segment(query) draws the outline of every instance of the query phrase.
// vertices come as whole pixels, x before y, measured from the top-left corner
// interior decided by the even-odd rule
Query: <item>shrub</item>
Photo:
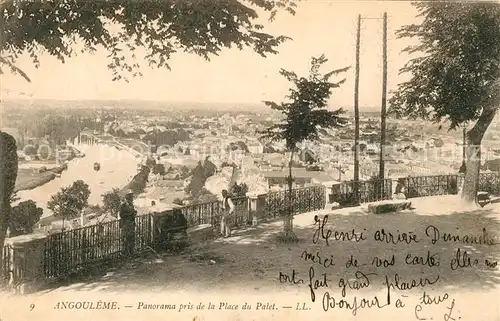
[[[122,199],[120,195],[119,190],[116,188],[112,189],[114,190],[108,192],[103,195],[103,201],[104,209],[105,211],[110,213],[114,218],[118,217],[119,210],[122,203]]]
[[[244,197],[248,191],[248,187],[247,184],[243,183],[240,184],[234,183],[231,187],[229,191],[231,197]]]
[[[171,202],[174,204],[182,206],[184,205],[182,199],[180,198],[176,198]]]
[[[164,164],[155,164],[153,167],[152,173],[155,175],[166,175],[166,172]]]
[[[174,210],[165,212],[162,216],[158,217],[159,234],[157,238],[158,242],[156,245],[157,249],[162,250],[170,250],[175,252],[179,251],[183,249],[188,245],[187,234],[188,222],[185,216],[180,209],[174,209]]]
[[[12,208],[12,214],[11,218],[10,227],[11,237],[32,233],[35,225],[41,218],[43,213],[43,209],[37,206],[35,202],[31,200],[21,202],[17,205]]]
[[[88,185],[81,180],[77,180],[70,186],[62,188],[57,194],[52,196],[50,200],[47,204],[47,208],[54,212],[54,216],[63,218],[63,219],[72,219],[79,216],[81,212],[88,204],[88,199],[90,195],[90,190]]]

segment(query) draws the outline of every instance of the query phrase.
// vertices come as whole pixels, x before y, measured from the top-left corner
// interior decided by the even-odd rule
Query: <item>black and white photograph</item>
[[[500,321],[500,1],[183,0],[0,0],[0,321],[41,320],[193,320],[367,320]]]

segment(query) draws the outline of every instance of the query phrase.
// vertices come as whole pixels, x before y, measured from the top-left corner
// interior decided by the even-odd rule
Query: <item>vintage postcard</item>
[[[500,2],[279,0],[0,0],[0,321],[37,320],[369,320],[500,321]]]

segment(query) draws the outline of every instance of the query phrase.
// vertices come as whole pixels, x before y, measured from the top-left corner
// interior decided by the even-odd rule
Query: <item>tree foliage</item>
[[[226,151],[235,151],[240,150],[244,152],[245,153],[249,153],[249,149],[246,143],[242,141],[235,141],[237,142],[232,142],[226,147]]]
[[[242,183],[240,184],[234,183],[231,187],[229,191],[230,195],[233,197],[244,197],[248,191],[248,187],[246,183]]]
[[[6,231],[10,223],[11,213],[11,208],[10,204],[14,192],[18,169],[18,161],[16,141],[15,141],[14,137],[4,132],[0,132],[0,245],[3,245]],[[0,263],[2,258],[0,256]]]
[[[18,165],[17,148],[15,139],[10,135],[4,132],[0,132],[0,202],[4,203],[9,201],[11,197],[14,192],[15,185],[17,177]]]
[[[121,189],[121,192],[125,192],[129,190],[131,190],[135,195],[139,194],[143,192],[147,186],[149,175],[151,171],[151,170],[148,166],[142,165],[140,170],[139,171],[126,186]]]
[[[155,164],[153,167],[152,172],[154,175],[162,175],[160,176],[166,175],[166,172],[165,165],[160,163],[159,164]]]
[[[62,188],[57,194],[53,195],[47,204],[47,208],[53,211],[54,216],[63,218],[64,219],[72,219],[78,217],[83,209],[88,205],[88,199],[90,195],[90,190],[88,185],[83,180],[77,180],[70,186]]]
[[[423,20],[420,24],[406,25],[398,31],[398,36],[419,39],[419,44],[405,48],[407,53],[420,55],[411,59],[400,72],[411,74],[411,79],[400,84],[390,101],[392,113],[437,122],[448,121],[452,130],[471,122],[476,122],[466,133],[467,145],[467,160],[465,180],[462,195],[463,200],[470,203],[476,200],[480,168],[481,152],[480,146],[485,133],[495,116],[500,106],[500,4],[487,2],[479,3],[453,2],[440,2],[421,2],[415,4]]]
[[[182,199],[178,197],[176,198],[172,201],[173,204],[183,206],[184,204]]]
[[[122,204],[122,198],[120,195],[120,190],[117,188],[115,188],[110,191],[104,194],[103,195],[103,207],[105,211],[110,213],[114,218],[118,217],[119,212],[121,204]]]
[[[201,163],[201,161],[193,170],[191,173],[191,180],[188,185],[186,189],[186,192],[195,197],[199,196],[200,195],[206,181],[208,177],[206,173],[205,169]]]
[[[199,197],[207,192],[204,187],[206,182],[209,177],[213,176],[216,172],[216,166],[210,161],[208,157],[203,161],[203,165],[200,161],[197,166],[192,170],[191,175],[191,180],[185,190],[189,194],[194,197]]]
[[[10,232],[11,237],[32,233],[35,225],[41,218],[43,214],[43,209],[37,206],[35,202],[31,200],[21,202],[17,205],[12,208],[12,214],[10,224]]]
[[[330,82],[331,77],[347,71],[348,67],[332,71],[325,74],[320,73],[321,66],[328,61],[323,54],[318,58],[312,58],[309,78],[299,77],[296,73],[282,69],[279,73],[294,85],[287,96],[288,101],[279,104],[271,101],[265,101],[265,104],[273,109],[281,112],[285,120],[281,123],[271,125],[267,130],[262,133],[262,138],[274,141],[285,141],[287,149],[291,151],[296,149],[297,144],[306,140],[315,140],[319,139],[319,128],[323,128],[338,127],[343,125],[347,122],[341,115],[345,112],[341,109],[331,111],[327,109],[328,105],[328,100],[332,93],[332,89],[337,88],[346,81],[344,79],[337,82]]]
[[[280,74],[293,84],[287,96],[287,101],[280,104],[273,102],[265,101],[266,105],[282,113],[285,121],[270,126],[266,131],[262,132],[262,138],[274,141],[285,141],[286,148],[290,152],[288,183],[288,197],[287,201],[288,211],[284,218],[284,237],[293,240],[297,239],[293,233],[292,214],[294,201],[292,196],[293,180],[292,176],[293,156],[297,149],[297,144],[309,140],[319,140],[319,129],[343,126],[347,120],[341,116],[344,112],[341,108],[333,111],[328,110],[328,101],[334,88],[338,88],[346,79],[335,82],[330,81],[331,77],[339,74],[348,70],[348,67],[332,71],[325,74],[320,73],[320,68],[329,60],[323,55],[318,58],[312,57],[309,77],[300,77],[295,73],[281,69]]]
[[[114,81],[122,79],[128,81],[128,76],[140,75],[139,55],[152,67],[169,67],[168,59],[177,52],[186,52],[198,55],[208,60],[211,56],[216,55],[224,48],[236,47],[240,49],[249,47],[262,56],[276,53],[276,47],[288,38],[284,36],[274,36],[264,32],[264,26],[258,23],[259,11],[269,12],[271,21],[279,9],[295,14],[296,3],[292,0],[230,0],[226,1],[184,0],[132,0],[110,1],[64,0],[44,0],[36,1],[14,0],[0,1],[0,23],[2,35],[0,43],[1,58],[0,65],[18,73],[29,81],[29,76],[15,66],[16,59],[24,53],[28,53],[37,68],[40,64],[39,53],[42,49],[63,62],[75,54],[75,43],[82,43],[81,52],[94,52],[101,48],[108,52],[108,67],[112,72]]]
[[[500,5],[496,3],[421,2],[415,4],[423,21],[419,24],[406,25],[397,32],[399,38],[418,38],[419,44],[407,47],[404,51],[415,56],[402,68],[401,73],[411,73],[411,79],[399,85],[390,102],[390,113],[438,122],[449,120],[451,130],[470,121],[475,121],[500,107],[500,70],[499,66],[500,52]]]
[[[203,163],[203,167],[205,170],[205,174],[207,177],[207,178],[212,176],[215,175],[216,171],[217,171],[217,167],[210,161],[209,157],[206,157]]]

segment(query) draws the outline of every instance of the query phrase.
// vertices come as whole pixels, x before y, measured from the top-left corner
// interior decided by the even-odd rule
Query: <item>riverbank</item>
[[[82,180],[88,185],[91,192],[89,199],[89,204],[98,205],[102,204],[102,195],[114,188],[120,188],[127,184],[137,172],[137,167],[139,160],[127,151],[118,151],[116,148],[105,145],[80,145],[76,147],[86,155],[84,158],[76,158],[68,162],[68,168],[61,175],[46,173],[43,175],[37,175],[24,172],[19,179],[19,188],[18,196],[23,200],[33,200],[44,210],[43,217],[52,215],[51,211],[47,209],[47,203],[51,196],[56,194],[63,187],[71,185],[75,180]],[[101,164],[100,170],[96,171],[93,166],[96,161]],[[26,187],[31,187],[31,189],[26,189]]]
[[[43,172],[38,172],[31,168],[19,168],[16,182],[14,192],[32,190],[36,188],[40,187],[56,178],[60,174],[66,169],[66,166],[62,165],[47,170]]]

